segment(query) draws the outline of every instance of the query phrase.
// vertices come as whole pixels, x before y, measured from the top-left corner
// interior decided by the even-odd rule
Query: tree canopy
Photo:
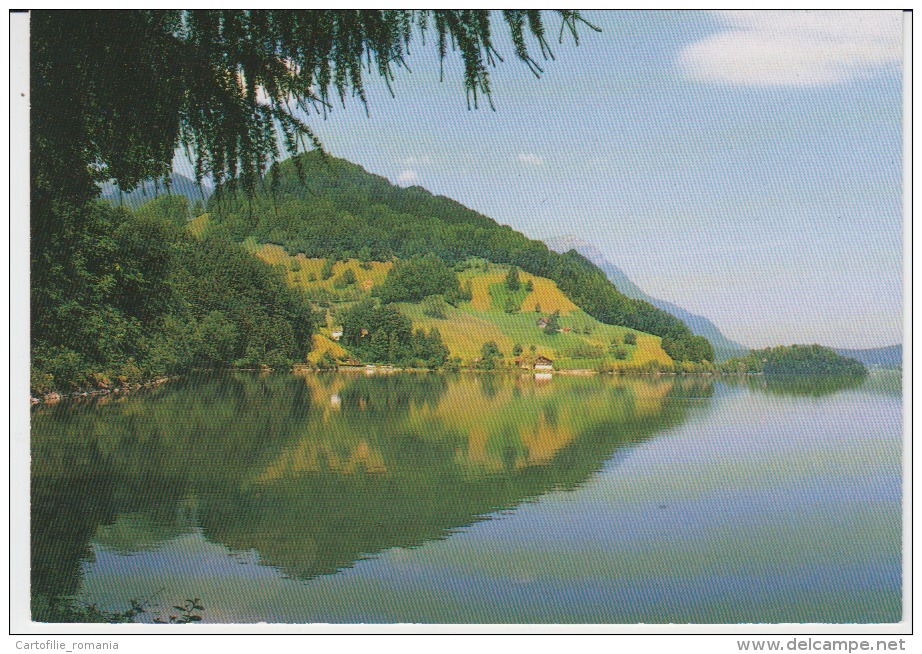
[[[269,366],[286,367],[305,358],[313,343],[311,338],[319,321],[305,295],[288,285],[281,272],[225,239],[197,238],[176,225],[176,215],[186,215],[187,198],[162,197],[133,212],[98,201],[90,202],[70,239],[60,241],[43,274],[43,283],[32,287],[31,337],[32,341],[31,386],[33,394],[136,383],[197,368]]]

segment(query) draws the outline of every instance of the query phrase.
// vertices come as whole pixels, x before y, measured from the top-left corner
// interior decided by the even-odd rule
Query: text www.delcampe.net
[[[819,639],[792,639],[788,641],[776,640],[737,640],[737,647],[739,651],[834,651],[841,652],[874,651],[896,651],[905,650],[905,639],[883,640],[872,641],[866,640]]]

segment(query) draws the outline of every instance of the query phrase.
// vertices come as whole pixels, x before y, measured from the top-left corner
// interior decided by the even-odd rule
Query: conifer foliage
[[[470,105],[491,97],[489,67],[503,60],[493,40],[494,25],[500,15],[511,37],[515,56],[537,74],[543,70],[527,46],[530,37],[543,59],[552,56],[541,11],[509,10],[498,14],[485,10],[151,10],[126,11],[37,11],[31,16],[33,140],[40,189],[67,177],[64,194],[80,197],[95,195],[93,180],[113,178],[128,191],[145,179],[169,175],[176,146],[184,147],[196,163],[197,178],[210,173],[218,184],[233,178],[251,190],[274,159],[320,144],[306,121],[351,96],[365,102],[365,75],[381,75],[390,87],[416,39],[424,43],[427,35],[433,36],[442,61],[455,50],[464,64],[463,83]],[[560,10],[560,39],[567,29],[576,39],[580,23],[590,27],[576,11]]]

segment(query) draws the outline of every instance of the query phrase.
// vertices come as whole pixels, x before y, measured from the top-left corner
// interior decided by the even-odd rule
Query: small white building
[[[544,356],[540,356],[535,360],[534,367],[535,372],[548,372],[553,371],[553,365],[551,360]]]
[[[343,330],[340,328],[336,329],[334,329],[331,334],[331,337],[333,341],[338,341],[342,338],[343,334]]]

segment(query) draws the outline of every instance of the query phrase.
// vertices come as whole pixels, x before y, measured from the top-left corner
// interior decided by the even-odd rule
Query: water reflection
[[[415,547],[552,490],[578,488],[618,450],[637,444],[676,424],[714,392],[709,380],[614,380],[610,378],[558,378],[541,385],[528,378],[488,375],[264,375],[228,374],[186,379],[145,394],[86,404],[60,404],[32,414],[32,598],[71,596],[79,591],[83,564],[92,560],[94,544],[122,553],[147,551],[178,535],[200,529],[206,539],[240,552],[254,551],[261,563],[303,580],[334,572],[391,547]]]
[[[821,397],[831,395],[841,391],[854,390],[862,387],[867,381],[866,376],[819,376],[789,375],[767,376],[760,375],[754,376],[736,377],[732,376],[725,378],[729,384],[744,385],[751,389],[769,393],[773,395],[793,397]]]

